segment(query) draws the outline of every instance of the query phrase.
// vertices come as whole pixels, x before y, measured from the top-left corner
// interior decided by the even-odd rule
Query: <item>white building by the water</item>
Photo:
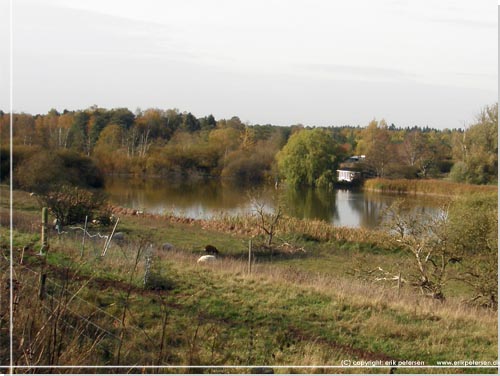
[[[361,178],[361,173],[356,171],[346,170],[337,170],[337,181],[341,181],[350,182]]]

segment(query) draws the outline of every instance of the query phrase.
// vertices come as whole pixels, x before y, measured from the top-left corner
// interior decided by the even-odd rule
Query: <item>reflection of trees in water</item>
[[[297,218],[320,219],[343,226],[350,226],[372,228],[380,223],[383,212],[393,201],[401,196],[362,191],[335,190],[306,188],[298,189],[288,188],[275,190],[274,186],[264,185],[250,187],[231,180],[205,179],[184,179],[164,178],[132,179],[128,177],[116,177],[106,182],[106,190],[110,195],[111,201],[121,205],[153,212],[167,212],[172,211],[178,214],[198,218],[206,218],[224,211],[231,215],[251,212],[252,208],[248,195],[249,191],[270,209],[280,204],[286,214]],[[428,199],[421,196],[408,197],[414,210],[423,213],[436,213],[442,199]]]
[[[377,226],[381,221],[381,217],[384,210],[388,207],[387,203],[379,201],[372,201],[366,198],[362,201],[364,210],[361,214],[361,219],[360,223],[361,227],[367,227],[372,228]]]
[[[385,207],[385,202],[374,200],[367,198],[366,194],[360,191],[354,190],[339,190],[337,194],[339,210],[341,210],[342,217],[348,216],[351,218],[344,218],[343,223],[347,222],[351,225],[355,224],[360,227],[371,228],[375,227],[379,222],[379,216],[381,212]]]
[[[282,192],[282,201],[284,202],[285,214],[299,218],[318,219],[329,221],[331,221],[333,216],[334,218],[338,218],[338,214],[336,208],[336,201],[335,192],[327,189],[311,188],[295,188],[289,187]]]
[[[106,184],[106,189],[113,201],[125,206],[138,207],[144,207],[148,209],[156,208],[188,210],[195,209],[202,212],[206,209],[217,212],[248,206],[248,197],[246,193],[249,188],[234,181],[205,178],[191,179],[162,178],[132,179],[127,177],[115,177],[108,180]],[[266,203],[273,202],[271,195],[275,193],[273,188],[261,186],[258,190]]]
[[[353,201],[353,205],[357,205],[362,202],[363,206],[363,209],[360,213],[361,221],[359,226],[373,228],[383,223],[386,219],[384,215],[387,208],[393,204],[395,200],[400,199],[402,195],[394,194],[382,194],[375,192],[366,191],[364,194],[363,200],[357,200]],[[409,204],[409,210],[415,214],[437,215],[439,213],[440,199],[438,198],[418,196],[405,196]]]

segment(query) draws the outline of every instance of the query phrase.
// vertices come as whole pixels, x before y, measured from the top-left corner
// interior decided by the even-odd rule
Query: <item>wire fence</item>
[[[53,301],[58,304],[62,304],[61,298],[69,296],[71,297],[69,303],[74,300],[78,301],[83,304],[87,305],[91,312],[98,312],[105,316],[111,320],[110,326],[119,327],[121,324],[121,319],[115,316],[93,303],[85,299],[78,295],[79,291],[75,292],[70,290],[66,287],[52,279],[47,277],[45,280],[45,287],[44,295],[51,299]],[[115,334],[104,328],[94,321],[78,312],[76,308],[70,308],[68,303],[66,309],[81,320],[97,329],[103,335],[120,342],[120,338]],[[145,337],[153,346],[156,342],[147,333],[144,329],[129,322],[125,328]],[[29,272],[35,276],[39,276],[40,273],[18,262],[14,262],[15,265]],[[124,307],[134,320],[135,316],[130,309],[130,307]],[[52,314],[53,309],[43,303],[41,305]],[[66,323],[68,324],[75,329],[73,325]],[[88,337],[89,339],[94,340],[93,338]],[[84,311],[82,308],[80,311]]]
[[[67,315],[58,315],[58,320],[70,330],[93,342],[98,338],[115,341],[119,348],[123,339],[123,332],[127,332],[131,336],[144,338],[143,342],[156,346],[158,342],[153,334],[147,332],[147,328],[142,327],[140,314],[134,313],[133,304],[129,304],[128,297],[123,301],[124,297],[129,293],[129,288],[137,288],[117,283],[115,287],[112,280],[109,284],[124,292],[115,299],[110,300],[106,307],[113,307],[114,314],[104,307],[82,296],[82,292],[89,283],[96,277],[94,272],[87,276],[75,278],[75,272],[79,274],[78,267],[72,271],[73,277],[56,275],[48,277],[42,266],[39,271],[35,264],[27,264],[22,262],[27,245],[22,250],[19,260],[13,260],[13,264],[18,271],[23,270],[34,277],[15,278],[23,285],[34,287],[33,296],[36,296],[36,286],[41,287],[43,277],[43,294],[39,290],[38,301],[41,310],[47,312],[50,318],[61,306]],[[116,240],[122,253],[129,259],[123,246],[124,234],[115,232],[120,219],[116,219],[112,231],[106,234],[101,231],[92,231],[86,218],[84,227],[80,225],[63,227],[56,222],[51,230],[46,220],[42,222],[42,240],[48,232],[52,232],[51,238],[56,242],[60,240],[66,245],[66,238],[72,238],[75,242],[81,241],[80,255],[83,260],[85,246],[93,248],[95,256],[104,257],[111,244],[111,240]],[[144,276],[140,275],[145,288],[150,276],[153,263],[153,245],[149,243],[142,251],[141,257],[144,261]],[[43,252],[49,250],[42,245],[39,256],[47,256]],[[126,311],[128,318],[125,326],[124,320]],[[77,282],[79,286],[75,288],[73,282]],[[100,277],[98,283],[103,282]],[[47,265],[45,260],[42,265]]]
[[[84,227],[78,226],[68,226],[68,229],[73,231],[65,231],[57,220],[54,226],[58,237],[68,234],[77,234],[80,230],[82,233],[81,255],[82,257],[85,247],[85,242],[87,238],[93,240],[97,239],[104,240],[103,250],[102,248],[101,256],[105,256],[105,255],[111,244],[113,237],[117,238],[115,232],[118,224],[121,218],[117,218],[111,233],[109,235],[98,232],[93,234],[88,231],[88,216],[86,216],[85,221]],[[42,254],[43,252],[44,246],[43,243],[39,253]]]

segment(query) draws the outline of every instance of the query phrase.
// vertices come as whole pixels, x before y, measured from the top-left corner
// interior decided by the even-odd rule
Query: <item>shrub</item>
[[[387,177],[391,178],[406,179],[414,179],[418,178],[418,174],[419,170],[416,166],[409,166],[403,165],[393,164],[388,167],[387,176]]]
[[[221,176],[226,177],[234,177],[238,179],[238,181],[245,182],[260,182],[270,175],[270,168],[271,170],[270,162],[265,160],[265,159],[261,154],[257,153],[250,154],[249,152],[237,151],[229,154],[227,164],[222,171]]]
[[[458,162],[453,165],[453,166],[450,171],[450,172],[449,176],[452,181],[457,182],[466,182],[467,178],[467,167],[465,163],[463,162]]]
[[[15,168],[14,179],[14,185],[19,188],[40,193],[48,191],[51,186],[56,186],[62,183],[67,179],[63,171],[63,166],[60,159],[56,156],[45,151],[38,151],[19,162],[19,165]]]
[[[476,304],[497,309],[498,301],[498,199],[496,193],[477,193],[464,196],[454,201],[450,209],[450,221],[449,225],[450,241],[453,245],[456,253],[460,255],[462,261],[461,266],[460,279],[472,288],[474,295],[470,301]]]
[[[73,151],[66,150],[62,150],[57,153],[57,155],[61,161],[67,181],[75,185],[82,187],[86,187],[99,188],[104,186],[104,179],[102,173],[93,161],[93,160],[85,156],[83,156]]]
[[[42,206],[46,206],[50,211],[62,225],[81,223],[85,221],[85,217],[88,216],[88,220],[101,217],[103,215],[98,211],[102,211],[105,205],[105,197],[103,193],[99,192],[93,192],[83,189],[77,187],[73,187],[65,185],[56,191],[52,191],[39,195],[38,199]]]
[[[73,185],[81,187],[87,187],[98,188],[103,186],[104,179],[101,172],[90,158],[82,156],[75,152],[63,150],[54,153],[47,150],[36,148],[29,148],[15,153],[15,164],[14,183],[17,188],[41,193],[50,191],[61,185]]]

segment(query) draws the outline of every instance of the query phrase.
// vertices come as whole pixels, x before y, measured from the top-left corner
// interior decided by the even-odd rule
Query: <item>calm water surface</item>
[[[168,213],[193,218],[209,218],[223,214],[235,215],[249,213],[253,208],[250,197],[259,197],[259,201],[264,203],[269,211],[281,204],[286,214],[300,218],[321,219],[339,226],[374,228],[381,224],[383,210],[399,196],[369,192],[346,190],[296,189],[264,185],[254,188],[243,187],[233,182],[210,179],[191,181],[181,181],[163,178],[149,178],[145,180],[118,177],[108,178],[105,188],[112,202],[121,206],[143,210],[150,213],[164,214]],[[438,213],[439,200],[425,198],[419,196],[410,198],[414,209],[422,212]]]

